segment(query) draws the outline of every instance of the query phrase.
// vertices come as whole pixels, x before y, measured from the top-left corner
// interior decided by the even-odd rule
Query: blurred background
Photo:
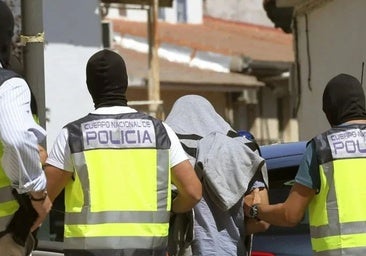
[[[109,48],[119,52],[127,62],[130,88],[128,97],[130,106],[164,119],[176,99],[185,94],[199,94],[211,101],[217,110],[234,128],[251,132],[261,144],[306,140],[329,127],[321,109],[321,95],[327,81],[336,74],[343,72],[356,76],[362,81],[365,55],[364,46],[366,33],[362,26],[366,18],[362,11],[366,8],[366,2],[362,0],[345,1],[337,0],[113,0],[65,0],[61,1],[43,0],[6,0],[16,15],[17,22],[14,40],[14,54],[18,69],[22,70],[37,99],[41,124],[47,128],[48,133],[47,144],[51,144],[62,125],[94,109],[86,89],[85,78],[85,67],[87,59],[96,51],[102,48]]]

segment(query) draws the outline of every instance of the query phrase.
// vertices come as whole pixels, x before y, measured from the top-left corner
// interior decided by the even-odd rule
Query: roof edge
[[[333,1],[335,0],[309,0],[307,1],[302,1],[294,7],[294,15],[297,16],[304,15],[314,10],[319,8],[328,3]]]

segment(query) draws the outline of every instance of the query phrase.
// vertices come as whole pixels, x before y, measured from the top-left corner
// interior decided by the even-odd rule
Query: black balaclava
[[[8,67],[9,63],[10,56],[12,43],[12,39],[14,31],[14,18],[12,13],[8,6],[2,1],[0,1],[0,61],[3,67],[6,68]]]
[[[354,77],[350,75],[346,74],[339,74],[330,80],[327,84],[324,91],[323,96],[323,110],[326,115],[329,122],[331,126],[339,125],[343,123],[348,121],[355,120],[366,119],[365,102],[365,95],[362,86],[358,80]]]
[[[125,62],[120,55],[110,50],[104,49],[94,54],[88,61],[86,68],[86,81],[89,92],[92,96],[95,108],[113,106],[127,106],[127,100],[125,94],[128,84],[128,79]]]

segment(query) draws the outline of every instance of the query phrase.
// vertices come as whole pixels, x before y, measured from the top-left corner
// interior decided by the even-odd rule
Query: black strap
[[[257,150],[261,156],[261,154],[260,149],[258,145],[255,141],[250,141],[245,143],[252,151],[256,151]],[[232,130],[230,130],[227,132],[227,136],[232,137],[230,138],[240,137],[240,135],[236,132]]]
[[[257,143],[253,141],[248,142],[244,143],[253,151],[259,150],[258,151],[261,156],[260,151],[260,149]]]
[[[196,158],[197,149],[195,148],[188,147],[188,146],[181,142],[181,144],[185,152],[189,155],[195,158]]]
[[[227,132],[227,136],[233,138],[241,136],[239,135],[238,134],[238,133],[232,130],[230,130]]]
[[[178,138],[181,139],[187,139],[194,140],[198,140],[202,139],[202,136],[195,134],[179,134],[177,133]]]
[[[198,140],[202,139],[202,136],[195,134],[177,134],[177,135],[180,140],[184,139],[193,140],[199,141]],[[181,144],[185,152],[189,155],[195,158],[196,158],[197,148],[188,147],[188,146],[181,142]]]
[[[177,135],[180,140],[185,139],[191,140],[195,140],[197,141],[203,138],[202,136],[195,134],[178,134],[177,132]],[[193,157],[197,157],[196,156],[197,149],[195,148],[189,147],[183,143],[181,143],[183,148],[186,152],[188,154]],[[259,155],[261,155],[260,149],[258,144],[254,141],[250,141],[245,143],[252,151],[258,151]],[[232,138],[239,137],[238,133],[232,130],[230,130],[227,132],[227,136]]]
[[[20,75],[11,70],[6,69],[2,68],[0,68],[0,85],[6,81],[7,80],[14,77],[21,77]]]

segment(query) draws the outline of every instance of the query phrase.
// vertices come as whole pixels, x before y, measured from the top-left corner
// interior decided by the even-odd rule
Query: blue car
[[[306,146],[306,142],[295,142],[291,143],[286,143],[261,146],[261,154],[266,160],[269,178],[269,199],[271,204],[284,202],[288,195]],[[281,227],[271,226],[266,232],[255,234],[253,240],[253,251],[252,256],[268,255],[279,256],[311,256],[312,254],[310,239],[310,234],[308,222],[308,216],[306,215],[300,224],[295,227]]]

